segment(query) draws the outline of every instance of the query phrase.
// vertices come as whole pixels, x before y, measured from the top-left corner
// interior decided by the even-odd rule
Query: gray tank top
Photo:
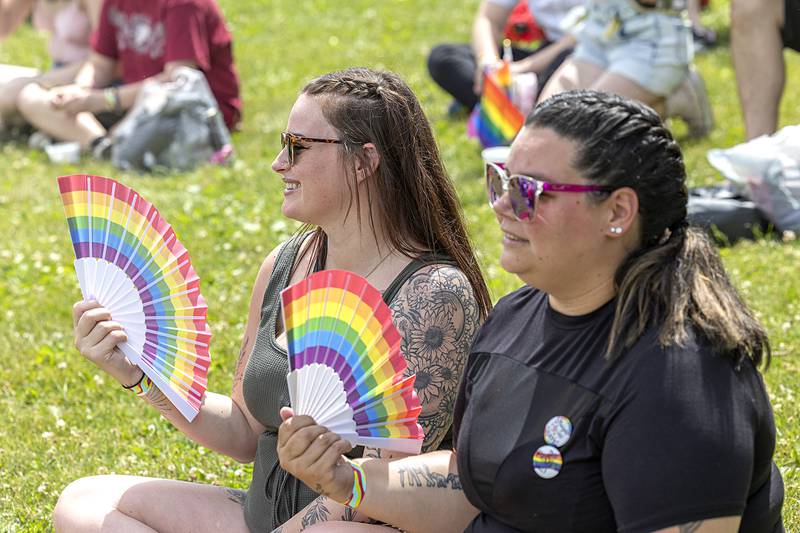
[[[280,292],[287,286],[296,257],[307,234],[296,236],[286,243],[279,252],[262,302],[260,322],[254,347],[246,367],[243,380],[243,395],[248,410],[267,429],[259,436],[251,483],[246,496],[244,507],[245,520],[251,532],[272,531],[314,500],[318,495],[303,483],[289,474],[280,467],[277,452],[277,430],[281,422],[279,414],[280,407],[290,405],[286,377],[289,371],[287,351],[276,343],[275,335],[280,304]],[[383,299],[389,305],[407,279],[423,266],[433,263],[455,265],[452,259],[432,255],[411,261],[383,293]]]

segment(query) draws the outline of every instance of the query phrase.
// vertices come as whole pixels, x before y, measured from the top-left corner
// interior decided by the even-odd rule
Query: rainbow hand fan
[[[420,453],[424,435],[421,427],[417,422],[421,407],[413,387],[414,376],[403,378],[407,364],[400,350],[401,338],[391,319],[391,313],[378,291],[360,276],[342,270],[328,270],[318,272],[282,291],[283,316],[287,337],[290,372],[287,377],[291,405],[296,415],[308,415],[355,446],[362,445],[414,454]]]
[[[178,240],[171,226],[161,217],[156,208],[133,190],[111,179],[86,175],[74,175],[57,178],[76,257],[75,267],[83,298],[96,300],[110,311],[113,319],[124,326],[128,341],[118,346],[133,364],[137,364],[190,422],[198,413],[207,382],[206,378],[210,362],[209,345],[211,334],[206,322],[207,308],[199,290],[199,279],[191,264],[188,252]]]

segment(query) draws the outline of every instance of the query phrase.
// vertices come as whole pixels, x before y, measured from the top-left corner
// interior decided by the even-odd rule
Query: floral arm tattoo
[[[423,451],[435,450],[450,429],[456,396],[471,344],[480,322],[477,302],[467,277],[455,267],[443,265],[434,265],[420,270],[409,279],[391,306],[394,322],[402,336],[401,348],[408,364],[407,375],[416,374],[415,387],[423,408],[419,421],[425,432]]]

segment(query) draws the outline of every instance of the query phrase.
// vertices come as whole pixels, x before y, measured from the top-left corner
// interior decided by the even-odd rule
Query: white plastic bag
[[[757,205],[767,219],[781,231],[800,231],[800,125],[786,127],[771,136],[763,136],[725,150],[719,149],[709,150],[707,157],[710,163]]]

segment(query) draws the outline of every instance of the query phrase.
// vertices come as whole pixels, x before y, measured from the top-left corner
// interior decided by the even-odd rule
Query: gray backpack
[[[112,132],[113,145],[111,155],[112,163],[120,169],[142,171],[186,171],[205,163],[226,163],[232,159],[233,151],[230,136],[216,101],[202,72],[188,67],[180,67],[174,71],[173,80],[166,82],[151,80],[145,82],[137,97],[135,104]]]

